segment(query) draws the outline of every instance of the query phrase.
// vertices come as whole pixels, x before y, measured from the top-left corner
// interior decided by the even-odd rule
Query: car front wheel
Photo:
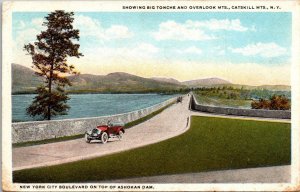
[[[117,137],[120,139],[118,140],[122,140],[123,136],[123,131],[120,130]]]
[[[103,144],[107,143],[108,139],[108,134],[105,132],[104,131],[101,135],[101,140]]]
[[[90,143],[91,140],[88,138],[88,134],[85,134],[85,139],[86,143]]]

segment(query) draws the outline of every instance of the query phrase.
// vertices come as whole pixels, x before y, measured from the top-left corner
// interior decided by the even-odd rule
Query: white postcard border
[[[145,5],[143,6],[152,5],[183,5],[225,5],[229,6],[234,5],[254,6],[259,5],[274,6],[278,5],[282,8],[279,10],[263,10],[263,12],[292,12],[293,21],[292,50],[291,84],[292,88],[292,154],[291,183],[262,184],[258,183],[254,184],[235,184],[231,183],[225,184],[140,184],[140,186],[154,186],[154,189],[141,189],[144,191],[200,191],[217,190],[228,191],[252,190],[250,191],[266,191],[275,190],[286,191],[300,189],[300,178],[299,174],[300,166],[299,162],[300,150],[299,144],[300,138],[300,91],[299,87],[300,77],[300,1],[231,1],[140,1],[50,1],[6,1],[3,5],[2,37],[3,41],[2,47],[3,51],[2,82],[2,112],[2,177],[4,190],[24,191],[20,190],[20,186],[34,186],[31,184],[20,184],[12,183],[12,168],[11,121],[11,71],[12,51],[11,47],[12,43],[12,12],[23,11],[51,11],[63,8],[67,11],[75,11],[79,12],[90,11],[119,12],[179,12],[183,10],[123,10],[122,5]],[[124,185],[122,184],[85,184],[88,185],[106,185],[109,189],[74,189],[74,191],[97,191],[101,190],[122,191],[128,191],[128,189],[109,188],[112,186]],[[187,10],[191,12],[212,12],[216,11],[223,12],[257,12],[258,10]],[[46,186],[52,185],[79,186],[83,184],[54,184],[39,184]],[[65,191],[65,189],[57,189],[50,188],[42,191]],[[39,191],[39,190],[31,188],[26,191]],[[133,186],[138,184],[127,184],[127,186]],[[129,190],[134,192],[134,189]]]

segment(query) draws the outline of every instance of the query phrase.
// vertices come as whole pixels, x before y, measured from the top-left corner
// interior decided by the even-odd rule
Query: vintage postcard
[[[3,13],[2,108],[2,155],[2,186],[4,191],[295,191],[300,190],[299,160],[300,94],[299,84],[300,64],[300,1],[85,1],[5,1],[2,7]]]

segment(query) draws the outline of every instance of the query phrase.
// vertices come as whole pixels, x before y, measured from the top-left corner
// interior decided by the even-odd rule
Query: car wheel
[[[122,140],[124,132],[123,134],[123,131],[120,130],[118,134],[119,141],[120,140]]]
[[[108,139],[108,134],[105,132],[104,131],[101,135],[101,140],[103,144],[107,143]]]
[[[91,140],[88,138],[88,134],[85,134],[85,139],[86,143],[90,143]]]

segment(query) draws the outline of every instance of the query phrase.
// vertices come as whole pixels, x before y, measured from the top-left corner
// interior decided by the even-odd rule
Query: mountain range
[[[67,77],[72,81],[73,86],[67,88],[67,91],[74,93],[135,93],[158,92],[171,92],[175,90],[179,90],[198,87],[229,86],[238,88],[242,87],[252,89],[257,88],[257,86],[239,85],[233,84],[228,81],[218,78],[207,78],[181,82],[175,79],[171,78],[158,77],[146,78],[122,72],[116,72],[104,75],[80,74]],[[35,88],[42,83],[42,78],[34,74],[33,70],[18,64],[12,64],[12,94],[25,93],[30,93],[34,92]],[[263,86],[258,86],[261,88],[290,90],[290,86],[280,85],[267,85]]]

